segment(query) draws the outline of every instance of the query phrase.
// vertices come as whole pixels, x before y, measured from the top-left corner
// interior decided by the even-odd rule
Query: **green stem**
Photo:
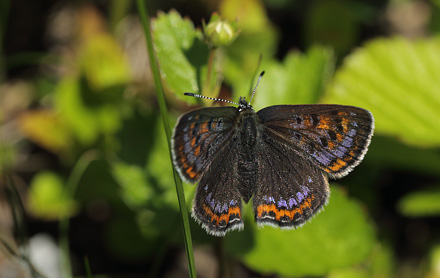
[[[65,193],[70,200],[74,195],[81,177],[91,162],[97,158],[97,151],[88,151],[81,156],[75,166],[66,184]],[[59,241],[61,252],[61,261],[62,273],[64,277],[68,278],[72,278],[72,268],[70,262],[70,251],[68,239],[69,222],[70,218],[66,217],[61,219],[59,223],[60,237]]]
[[[87,278],[92,278],[92,275],[89,261],[87,256],[84,257],[84,261],[86,272]]]
[[[214,59],[216,51],[216,48],[212,48],[210,51],[210,52],[208,60],[207,77],[205,82],[203,90],[202,95],[204,95],[212,97],[217,97],[212,95],[212,85],[211,87],[212,79],[212,73],[214,65]]]
[[[138,11],[144,31],[147,44],[148,56],[149,54],[150,67],[154,78],[158,102],[165,132],[167,137],[167,141],[169,150],[169,157],[172,158],[171,147],[171,129],[168,117],[166,104],[163,87],[162,85],[158,66],[154,52],[152,38],[150,30],[150,22],[147,9],[144,0],[136,0]],[[184,235],[184,240],[188,263],[190,277],[196,277],[191,235],[189,223],[189,219],[187,207],[185,201],[184,192],[181,180],[173,165],[173,173],[176,189],[179,204]]]

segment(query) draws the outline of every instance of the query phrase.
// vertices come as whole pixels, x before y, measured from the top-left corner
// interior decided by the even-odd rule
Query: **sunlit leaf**
[[[257,230],[253,221],[245,224],[245,231],[240,233],[233,233],[227,238],[228,249],[242,259],[246,266],[259,273],[286,276],[320,276],[328,273],[333,269],[345,267],[362,262],[370,253],[375,242],[375,232],[360,205],[355,201],[348,198],[338,186],[332,186],[332,192],[329,202],[324,211],[320,213],[300,229],[285,231],[270,227],[265,227]],[[239,251],[247,241],[246,251]]]
[[[188,19],[184,19],[175,11],[170,11],[168,14],[160,13],[157,18],[152,23],[154,43],[162,77],[167,87],[178,96],[182,97],[184,92],[199,92],[202,76],[202,68],[207,64],[209,51],[207,46],[202,42],[200,30],[196,30],[192,22]],[[186,101],[196,101],[192,98],[185,98]]]
[[[440,185],[438,185],[430,189],[413,192],[405,196],[399,201],[398,206],[399,211],[404,215],[412,217],[432,216],[436,216],[440,215]]]
[[[427,39],[414,42],[401,38],[374,40],[350,55],[344,62],[343,66],[337,73],[334,81],[328,89],[325,102],[359,106],[370,110],[375,118],[376,132],[398,137],[408,143],[419,146],[440,146],[440,95],[438,91],[440,84],[439,72],[440,62],[440,39],[436,38]]]
[[[61,117],[50,110],[31,110],[21,114],[19,124],[22,131],[28,138],[37,144],[55,153],[64,154],[72,147],[73,140],[72,139],[72,133],[68,126],[63,122]]]
[[[28,202],[30,213],[42,219],[49,220],[55,220],[71,216],[75,214],[77,210],[77,206],[76,202],[67,196],[64,190],[65,185],[62,179],[54,173],[50,172],[40,172],[33,180],[30,188]]]
[[[282,63],[272,61],[264,66],[266,72],[258,88],[255,96],[252,105],[258,110],[267,106],[279,104],[299,104],[316,103],[323,92],[324,85],[327,83],[333,71],[334,61],[332,52],[328,49],[320,47],[313,47],[303,54],[298,52],[290,52]]]

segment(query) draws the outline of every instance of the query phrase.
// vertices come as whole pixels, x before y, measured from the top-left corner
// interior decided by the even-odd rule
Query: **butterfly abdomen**
[[[241,121],[240,130],[237,130],[237,135],[239,138],[238,150],[240,159],[238,163],[238,170],[240,189],[244,201],[247,203],[251,197],[255,186],[258,167],[258,163],[256,159],[256,153],[255,149],[257,144],[257,139],[258,135],[257,130],[256,114],[251,109],[248,113],[242,113],[240,121]]]

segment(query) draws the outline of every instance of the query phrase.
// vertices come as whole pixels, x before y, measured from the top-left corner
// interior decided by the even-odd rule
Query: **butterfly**
[[[374,129],[374,117],[368,110],[352,106],[323,104],[301,105],[280,105],[270,106],[256,112],[244,97],[240,97],[238,107],[232,106],[204,108],[193,110],[181,116],[176,124],[172,140],[173,162],[182,179],[190,183],[198,182],[191,215],[210,235],[223,236],[229,231],[243,229],[242,201],[247,203],[252,199],[256,222],[258,226],[267,225],[288,229],[299,227],[321,210],[328,201],[330,190],[327,178],[340,178],[346,175],[361,162],[367,151]],[[264,72],[262,72],[253,92],[253,96]],[[185,93],[197,97],[205,97],[195,94]]]

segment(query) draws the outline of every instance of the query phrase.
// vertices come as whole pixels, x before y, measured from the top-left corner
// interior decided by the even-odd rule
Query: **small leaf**
[[[328,273],[333,269],[350,266],[362,262],[370,253],[375,242],[375,233],[364,212],[358,203],[346,197],[339,187],[333,186],[329,203],[324,210],[298,230],[282,230],[270,227],[256,229],[255,224],[246,223],[245,231],[241,233],[233,233],[227,238],[228,250],[237,256],[241,257],[246,266],[257,272],[265,274],[274,274],[282,276],[320,276]],[[246,252],[240,252],[244,243],[247,243]],[[253,240],[253,245],[249,243]]]
[[[440,185],[428,190],[421,190],[416,192],[410,193],[401,199],[398,204],[398,209],[403,215],[411,217],[417,217],[436,216],[440,215]]]
[[[297,104],[316,103],[323,92],[324,85],[327,83],[333,71],[334,64],[333,53],[328,49],[321,47],[313,47],[304,54],[297,52],[290,52],[286,57],[283,63],[279,63],[274,61],[265,66],[266,72],[258,88],[252,104],[258,110],[267,106],[279,104]]]
[[[34,178],[30,187],[28,202],[30,212],[37,217],[47,220],[56,220],[71,216],[75,214],[77,210],[77,206],[76,202],[67,196],[64,190],[64,183],[60,177],[54,173],[50,172],[41,172]]]
[[[199,92],[199,85],[201,81],[201,76],[202,68],[207,64],[209,52],[207,45],[204,44],[201,38],[202,36],[200,31],[195,29],[192,22],[188,19],[184,19],[175,11],[171,11],[167,14],[161,13],[152,23],[153,35],[156,53],[160,66],[161,74],[166,86],[179,97],[182,97],[184,92]],[[186,101],[195,101],[195,98],[185,98]]]
[[[438,70],[440,66],[440,38],[435,38],[422,40],[414,42],[401,38],[392,39],[378,39],[371,42],[348,57],[344,62],[343,66],[337,73],[333,82],[327,91],[325,102],[359,106],[371,111],[375,118],[376,132],[398,137],[408,143],[418,146],[440,146],[440,95],[438,91],[440,80]]]

